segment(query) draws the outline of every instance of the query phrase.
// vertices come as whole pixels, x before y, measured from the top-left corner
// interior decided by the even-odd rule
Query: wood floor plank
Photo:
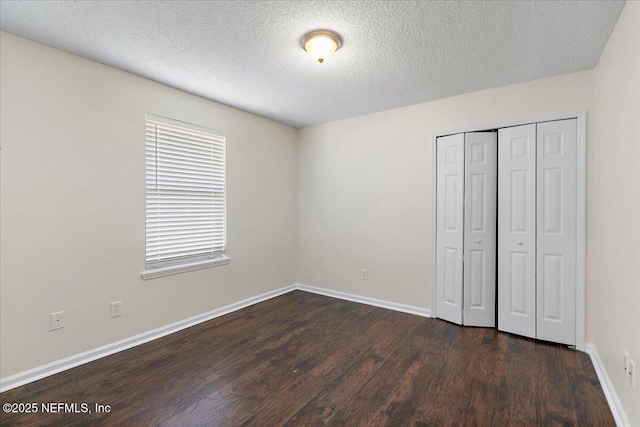
[[[563,361],[569,375],[569,388],[576,391],[572,396],[576,415],[579,426],[592,424],[592,420],[601,420],[602,425],[615,425],[615,422],[610,411],[594,368],[588,355],[580,352],[574,352],[565,356]]]
[[[500,339],[492,340],[487,340],[487,334],[495,336],[494,329],[487,329],[483,331],[473,331],[475,336],[467,336],[463,344],[467,353],[471,352],[476,356],[472,363],[473,369],[465,369],[469,378],[464,380],[464,389],[461,394],[466,397],[460,403],[455,419],[460,425],[479,426],[493,425],[494,408],[498,405],[498,394],[500,383],[500,376],[504,362],[503,358],[505,341]],[[497,352],[477,352],[484,345],[492,346]]]
[[[0,403],[27,402],[100,403],[110,405],[110,413],[0,414],[0,426],[157,426],[301,426],[406,425],[423,426],[581,425],[615,426],[614,421],[588,355],[561,346],[536,341],[484,328],[466,328],[440,321],[307,293],[295,291],[179,332],[1,394]]]
[[[324,305],[301,308],[299,313],[294,314],[285,322],[274,324],[267,322],[262,322],[249,332],[244,333],[244,339],[234,340],[234,345],[216,345],[209,347],[204,351],[198,353],[195,358],[186,351],[180,351],[180,361],[172,365],[166,365],[175,372],[176,379],[171,384],[180,387],[189,387],[191,392],[203,397],[242,376],[245,372],[254,370],[261,360],[265,358],[269,352],[274,353],[285,350],[286,346],[294,342],[299,335],[303,334],[306,328],[314,318],[324,316],[332,312],[340,306],[340,302],[327,299]]]
[[[199,399],[186,408],[171,416],[154,424],[147,424],[160,427],[187,426],[206,426],[229,427],[238,427],[238,425],[227,418],[218,411],[217,411],[215,403],[208,399]]]
[[[323,379],[327,385],[319,394],[297,413],[287,421],[287,425],[293,426],[300,425],[330,425],[334,423],[333,418],[341,408],[350,408],[353,403],[354,397],[384,363],[393,352],[397,350],[411,332],[417,325],[420,319],[413,316],[387,312],[380,320],[367,329],[362,328],[360,333],[351,341],[350,345],[332,353],[327,359],[327,363],[311,371],[313,375]],[[359,350],[349,352],[345,349]],[[323,414],[321,418],[317,418],[319,414]]]
[[[507,425],[540,425],[539,415],[541,402],[537,400],[538,394],[537,390],[538,384],[538,361],[540,354],[535,351],[534,341],[526,338],[515,337],[509,341],[504,362],[499,392],[499,404],[493,421]]]
[[[573,401],[573,392],[565,387],[558,387],[554,388],[546,387],[540,387],[538,399],[543,402],[542,408],[541,421],[544,425],[553,426],[577,426],[578,422]],[[566,367],[567,358],[571,356],[569,353],[574,353],[574,351],[564,347],[542,343],[537,343],[536,347],[544,352],[544,356],[541,360],[541,364],[537,380],[546,383],[550,382],[552,378],[563,383],[569,383],[570,379]]]
[[[343,338],[354,332],[352,326],[354,322],[359,322],[370,317],[375,308],[368,306],[350,304],[337,309],[341,314],[339,322],[332,322],[332,329],[318,328],[307,328],[304,334],[282,346],[275,352],[270,349],[255,355],[255,362],[261,361],[261,364],[216,393],[224,396],[227,403],[227,408],[223,409],[223,413],[229,418],[240,424],[259,413],[268,409],[272,411],[271,404],[266,397],[278,395],[281,391],[295,387],[298,383],[303,381],[309,384],[318,384],[314,376],[309,374],[311,368],[325,360],[321,355],[324,347],[328,345],[331,336]],[[343,310],[350,309],[349,313]]]
[[[384,359],[384,363],[352,399],[349,406],[342,407],[334,417],[333,422],[343,425],[352,425],[364,423],[368,425],[388,425],[389,419],[407,419],[407,401],[405,391],[409,388],[413,388],[412,379],[431,355],[421,346],[422,338],[425,334],[424,328],[420,328],[416,326],[409,335],[403,336],[396,349]],[[427,393],[426,384],[416,384],[418,393],[422,392]],[[413,393],[412,389],[409,394]]]

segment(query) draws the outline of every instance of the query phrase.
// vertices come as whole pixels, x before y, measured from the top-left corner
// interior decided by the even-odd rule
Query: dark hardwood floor
[[[95,403],[110,405],[110,413],[1,414],[0,425],[93,426],[306,426],[310,425],[435,426],[549,426],[554,425],[611,426],[615,424],[588,355],[562,346],[526,339],[489,329],[461,327],[440,321],[296,291],[119,353],[1,394],[1,403],[87,403],[93,412]]]

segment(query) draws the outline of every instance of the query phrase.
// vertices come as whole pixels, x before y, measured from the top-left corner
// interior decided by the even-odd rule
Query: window
[[[226,230],[226,205],[225,198],[226,178],[226,138],[223,134],[197,126],[147,114],[146,121],[146,241],[145,272],[141,275],[145,279],[227,263],[229,259],[225,256]]]

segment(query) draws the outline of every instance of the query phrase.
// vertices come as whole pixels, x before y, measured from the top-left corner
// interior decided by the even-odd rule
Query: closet
[[[577,141],[576,118],[501,128],[496,131],[471,132],[438,137],[436,144],[436,317],[467,326],[496,327],[500,330],[533,338],[572,345],[576,344],[576,147]]]

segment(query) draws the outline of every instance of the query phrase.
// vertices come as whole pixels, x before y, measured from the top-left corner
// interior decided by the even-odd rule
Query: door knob
[[[475,239],[475,242],[479,244],[481,243],[481,240],[479,239]]]
[[[522,245],[523,243],[523,241],[522,240],[518,240],[516,243],[518,244],[516,245]]]

